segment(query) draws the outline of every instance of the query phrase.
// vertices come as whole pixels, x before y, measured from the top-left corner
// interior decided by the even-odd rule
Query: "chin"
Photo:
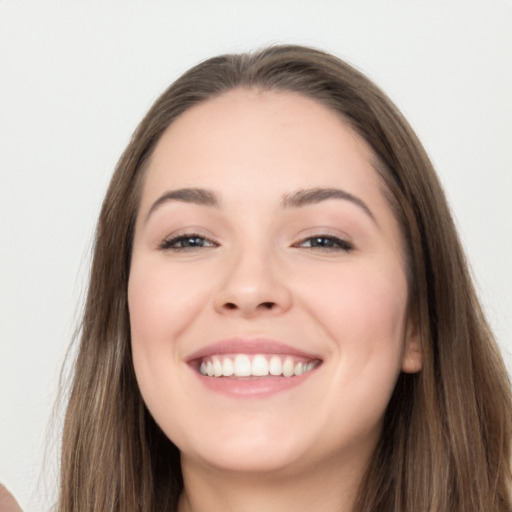
[[[212,470],[241,475],[245,474],[250,475],[273,476],[294,474],[301,465],[300,458],[296,454],[284,453],[281,449],[269,446],[252,447],[246,446],[238,449],[212,450],[204,450],[190,457],[186,453],[182,453],[182,464],[192,460]]]
[[[306,453],[311,452],[312,446],[308,447],[307,439],[296,439],[290,432],[290,427],[289,423],[284,427],[264,425],[256,425],[253,421],[250,428],[237,429],[232,426],[225,428],[213,425],[210,435],[201,436],[201,439],[188,439],[182,443],[178,439],[177,443],[182,455],[182,461],[193,460],[205,466],[228,472],[267,473],[286,473],[292,468],[297,466]]]

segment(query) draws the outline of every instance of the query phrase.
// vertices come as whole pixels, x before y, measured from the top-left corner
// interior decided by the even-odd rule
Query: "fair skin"
[[[22,512],[21,508],[15,499],[9,491],[0,483],[0,512]]]
[[[180,448],[185,488],[179,511],[350,511],[361,478],[381,433],[382,419],[400,371],[415,372],[422,366],[417,331],[407,312],[408,294],[401,235],[372,164],[373,155],[359,137],[336,115],[314,101],[294,93],[236,89],[189,109],[168,128],[158,143],[147,169],[136,226],[128,291],[134,364],[138,383],[147,407],[163,431]],[[239,375],[229,375],[234,364]]]

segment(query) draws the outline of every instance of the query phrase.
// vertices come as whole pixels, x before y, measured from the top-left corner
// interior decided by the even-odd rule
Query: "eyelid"
[[[220,244],[211,237],[201,233],[197,230],[181,230],[165,237],[158,245],[158,250],[172,250],[177,252],[180,251],[208,248],[214,248],[219,246]],[[182,240],[191,239],[194,238],[201,239],[210,244],[205,246],[176,247],[171,246]]]
[[[304,248],[313,250],[334,251],[343,251],[348,252],[354,250],[354,244],[344,236],[338,234],[334,234],[330,232],[314,232],[306,236],[301,237],[299,241],[292,244],[293,247],[298,248]],[[317,246],[304,246],[303,244],[308,241],[324,239],[332,241],[336,246],[327,247]]]

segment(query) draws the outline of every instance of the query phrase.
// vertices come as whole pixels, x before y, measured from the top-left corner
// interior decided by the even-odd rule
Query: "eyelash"
[[[349,252],[353,250],[354,246],[349,242],[336,236],[324,234],[324,235],[321,234],[308,237],[295,244],[294,243],[294,247],[301,247],[309,249],[319,249],[325,251],[342,251]],[[309,246],[303,245],[307,242],[309,242]],[[314,243],[318,243],[318,245],[311,245]]]
[[[165,250],[182,251],[193,250],[201,248],[211,248],[218,247],[217,243],[197,233],[187,233],[163,240],[158,249]],[[354,249],[353,245],[349,242],[333,235],[315,235],[304,239],[299,242],[295,243],[292,247],[296,248],[319,249],[323,251],[342,251],[349,252]],[[193,241],[192,245],[178,245]],[[309,241],[309,245],[304,244]],[[208,245],[199,245],[204,243]]]
[[[184,233],[186,234],[179,235],[172,238],[163,240],[158,249],[165,250],[181,251],[194,250],[200,248],[209,248],[216,247],[219,245],[211,240],[203,236],[196,233]],[[187,241],[189,242],[193,240],[196,241],[191,245],[180,246],[178,245]],[[205,244],[205,242],[209,245],[194,245],[198,241]]]

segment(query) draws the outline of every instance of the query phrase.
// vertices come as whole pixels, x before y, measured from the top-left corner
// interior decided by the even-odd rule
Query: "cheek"
[[[132,263],[128,288],[128,302],[130,317],[131,341],[134,367],[139,386],[147,403],[157,399],[167,386],[161,384],[169,378],[169,368],[178,369],[183,348],[180,344],[180,336],[201,312],[210,294],[205,290],[204,281],[198,273],[187,273],[174,269],[155,258],[140,258]]]
[[[128,285],[128,304],[130,316],[131,340],[134,368],[137,381],[144,401],[155,419],[168,434],[175,432],[169,426],[175,427],[176,423],[167,405],[186,403],[188,392],[175,384],[181,380],[183,347],[180,343],[180,333],[185,330],[204,307],[206,298],[209,294],[200,285],[201,277],[195,273],[188,273],[185,277],[183,272],[179,272],[155,258],[142,258],[133,260]]]
[[[336,273],[332,272],[316,276],[316,284],[320,293],[309,293],[308,306],[331,342],[331,349],[343,363],[340,367],[343,371],[344,385],[349,385],[353,382],[377,382],[379,378],[386,379],[393,383],[401,367],[404,346],[407,304],[407,285],[405,276],[401,268],[391,266],[381,270],[377,267],[359,268],[343,268]]]
[[[326,402],[337,404],[336,410],[329,408],[323,412],[332,424],[342,425],[349,431],[362,433],[372,431],[378,434],[383,416],[401,370],[404,346],[407,303],[407,285],[402,272],[384,273],[370,272],[347,272],[337,286],[326,284],[324,299],[316,304],[316,315],[332,342],[332,380],[326,394]],[[353,411],[348,418],[347,411]]]
[[[342,338],[349,333],[366,333],[373,341],[384,340],[400,340],[404,324],[407,306],[407,285],[404,273],[400,267],[382,269],[370,267],[366,268],[362,267],[357,269],[353,268],[345,268],[339,271],[337,275],[327,275],[323,277],[325,285],[323,294],[318,305],[320,310],[321,304],[329,319],[329,323]]]
[[[165,338],[167,344],[190,320],[204,304],[206,293],[204,282],[199,273],[184,273],[172,268],[168,265],[153,261],[134,263],[131,269],[128,290],[128,301],[133,343],[153,343],[160,339]]]

